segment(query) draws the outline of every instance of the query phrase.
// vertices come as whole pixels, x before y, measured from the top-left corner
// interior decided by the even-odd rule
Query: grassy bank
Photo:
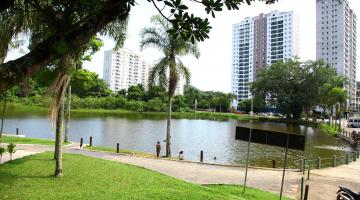
[[[53,154],[49,152],[27,157],[0,165],[0,199],[238,199],[239,197],[245,199],[259,200],[268,199],[266,200],[278,199],[277,195],[259,190],[249,188],[245,196],[241,195],[241,186],[201,186],[189,183],[155,172],[145,169],[129,165],[73,154],[64,154],[63,161],[63,170],[64,176],[61,178],[53,178],[54,166]]]
[[[125,149],[119,149],[119,153],[123,154],[127,154],[132,155],[134,153],[136,155],[144,156],[149,157],[153,157],[157,156],[154,154],[146,153],[147,152],[136,151]],[[115,148],[103,147],[99,146],[95,146],[89,147],[91,146],[85,146],[84,149],[98,151],[110,152],[115,153],[117,152]]]
[[[330,125],[327,123],[320,123],[319,126],[320,129],[326,133],[332,136],[336,136],[338,132],[338,130],[337,132],[338,128],[335,128]]]
[[[173,112],[172,115],[173,118],[199,119],[217,119],[221,120],[225,119],[229,119],[229,118],[238,120],[245,121],[252,119],[260,119],[260,118],[256,116],[252,118],[250,115],[242,115],[230,113],[207,112],[199,111],[195,112],[194,110],[189,112]],[[153,116],[163,118],[165,118],[167,114],[166,112],[140,112],[122,109],[72,109],[72,114],[77,115],[125,115],[129,114],[149,116]],[[25,105],[17,103],[8,104],[7,110],[13,113],[32,112],[48,112],[48,108],[33,105],[31,106]]]
[[[13,136],[3,135],[0,140],[3,143],[7,143],[24,144],[32,144],[49,145],[55,145],[55,142],[51,140],[37,139],[34,138],[20,137]],[[65,142],[67,143],[63,143],[63,145],[70,144],[69,142]]]

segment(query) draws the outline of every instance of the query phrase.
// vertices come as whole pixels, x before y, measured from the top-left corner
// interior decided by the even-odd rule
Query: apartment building
[[[232,92],[237,97],[233,104],[234,107],[236,107],[237,102],[244,99],[248,99],[252,97],[248,84],[256,80],[257,73],[261,68],[272,64],[280,60],[284,60],[296,57],[299,53],[299,49],[298,18],[292,11],[286,12],[273,11],[267,14],[261,14],[255,17],[248,17],[239,23],[233,25],[232,38]]]
[[[348,79],[348,84],[344,87],[348,92],[349,99],[348,102],[348,106],[355,108],[357,103],[356,102],[356,43],[356,16],[353,10],[351,9],[347,0],[316,0],[316,18],[317,22],[316,33],[316,55],[317,59],[322,59],[332,66],[336,68],[337,73]]]
[[[149,66],[139,54],[135,53],[131,50],[123,48],[117,51],[109,50],[104,52],[104,57],[103,78],[107,83],[112,91],[116,92],[122,89],[127,89],[133,85],[142,84],[147,89],[148,82]]]

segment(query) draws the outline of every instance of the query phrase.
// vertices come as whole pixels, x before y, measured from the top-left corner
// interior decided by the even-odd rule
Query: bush
[[[338,128],[333,127],[330,125],[326,123],[321,123],[319,126],[321,130],[325,132],[330,135],[335,136],[336,136],[338,132],[337,129]]]
[[[2,156],[5,152],[5,148],[1,147],[0,148],[0,165],[2,162]]]
[[[10,156],[10,160],[12,160],[12,155],[16,152],[15,149],[16,145],[13,143],[11,143],[7,145],[7,151],[9,152]]]
[[[145,103],[144,108],[145,111],[150,111],[157,112],[166,111],[166,104],[163,103],[160,98],[155,98],[153,99],[152,99]]]
[[[141,101],[140,101],[131,100],[127,102],[126,107],[126,108],[130,110],[135,111],[141,112],[145,110],[144,109],[145,102]]]

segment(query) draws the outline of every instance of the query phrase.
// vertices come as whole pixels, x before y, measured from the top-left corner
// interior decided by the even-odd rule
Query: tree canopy
[[[335,70],[332,66],[326,64],[322,61],[310,61],[302,63],[297,60],[289,60],[284,62],[280,61],[271,65],[271,66],[261,69],[256,80],[252,86],[252,91],[256,96],[260,96],[266,99],[268,106],[275,106],[289,117],[291,114],[295,119],[300,118],[303,111],[308,112],[312,110],[315,106],[320,105],[325,109],[339,102],[343,103],[343,98],[340,94],[345,94],[343,87],[345,83],[345,79],[337,74]]]
[[[120,47],[126,37],[126,30],[128,17],[131,9],[138,4],[133,0],[125,0],[121,1],[115,0],[89,0],[85,1],[79,0],[65,0],[61,1],[51,0],[2,0],[0,8],[0,59],[5,57],[12,39],[17,38],[19,34],[26,33],[29,37],[32,47],[29,53],[17,59],[0,64],[0,92],[5,91],[20,82],[24,79],[33,75],[40,69],[45,67],[55,60],[61,58],[63,55],[76,53],[81,48],[88,43],[91,38],[97,34],[108,35],[114,39],[117,47]],[[224,7],[230,10],[238,10],[239,6],[245,3],[250,4],[256,0],[197,0],[192,2],[181,0],[149,0],[140,3],[148,3],[169,21],[172,23],[172,28],[167,31],[175,37],[179,36],[185,39],[189,39],[193,42],[198,41],[202,41],[207,38],[211,27],[207,18],[200,18],[188,11],[188,7],[193,3],[200,4],[204,7],[205,12],[215,18],[215,13],[223,10]],[[258,0],[267,4],[275,2],[277,0]],[[38,40],[39,33],[47,33]],[[168,17],[163,13],[171,13]]]

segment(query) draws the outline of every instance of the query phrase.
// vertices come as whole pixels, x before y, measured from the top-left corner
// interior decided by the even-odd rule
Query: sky
[[[300,42],[300,60],[316,60],[316,0],[280,0],[272,5],[265,5],[265,3],[258,2],[254,3],[250,6],[243,4],[239,10],[233,11],[226,10],[217,13],[215,19],[205,13],[204,7],[195,5],[194,3],[189,3],[191,12],[198,16],[209,18],[212,28],[209,36],[210,38],[199,44],[201,56],[197,59],[191,56],[181,57],[182,61],[190,70],[192,75],[191,80],[192,85],[202,90],[207,90],[231,92],[231,70],[232,48],[232,25],[241,21],[246,17],[254,17],[261,13],[268,13],[274,10],[283,11],[293,11],[299,16]],[[140,51],[139,45],[140,39],[139,32],[145,27],[150,26],[150,19],[152,15],[157,14],[156,10],[149,2],[142,0],[138,0],[138,4],[131,9],[128,26],[127,37],[124,47],[141,54],[146,61],[150,64],[159,59],[162,55],[157,49],[147,49]],[[104,51],[114,48],[114,41],[106,37],[101,37],[104,43],[100,51],[94,54],[91,62],[84,63],[84,68],[88,69],[97,73],[102,77]],[[360,18],[360,0],[348,0],[351,8],[355,11],[356,15]],[[11,52],[7,60],[15,58],[19,56],[19,52]],[[360,70],[357,73],[357,80],[360,80]],[[358,38],[360,38],[360,31],[358,27]],[[359,56],[358,57],[357,63],[359,63]]]

